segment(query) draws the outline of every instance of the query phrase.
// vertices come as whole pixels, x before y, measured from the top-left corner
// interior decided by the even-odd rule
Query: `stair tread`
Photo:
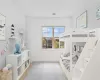
[[[84,68],[81,68],[80,71],[83,72],[84,70]]]
[[[89,58],[85,58],[86,61],[89,61],[91,59]]]

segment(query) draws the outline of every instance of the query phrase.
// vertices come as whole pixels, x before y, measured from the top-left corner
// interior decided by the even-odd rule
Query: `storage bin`
[[[4,71],[0,70],[0,80],[12,80],[12,70],[7,71],[3,72]]]

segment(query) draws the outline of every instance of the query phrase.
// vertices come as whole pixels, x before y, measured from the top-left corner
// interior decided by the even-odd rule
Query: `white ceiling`
[[[25,15],[29,16],[38,17],[36,16],[41,17],[51,17],[55,15],[52,15],[52,13],[56,13],[57,14],[54,16],[58,17],[67,17],[75,15],[74,14],[77,10],[79,8],[82,6],[84,6],[84,2],[86,5],[87,2],[90,3],[96,0],[13,0],[14,3],[17,4],[17,5]]]

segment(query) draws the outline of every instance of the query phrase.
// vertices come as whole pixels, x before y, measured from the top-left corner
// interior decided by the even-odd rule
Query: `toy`
[[[21,53],[20,48],[20,46],[17,42],[15,45],[15,50],[14,54],[20,54]]]
[[[3,69],[3,72],[7,72],[8,70],[7,66],[6,68],[5,66]]]
[[[9,71],[12,67],[12,65],[11,64],[7,64],[6,66],[8,69]]]

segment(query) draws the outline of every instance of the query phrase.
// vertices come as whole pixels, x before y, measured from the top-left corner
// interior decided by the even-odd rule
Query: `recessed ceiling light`
[[[52,13],[52,15],[56,15],[56,13]]]

